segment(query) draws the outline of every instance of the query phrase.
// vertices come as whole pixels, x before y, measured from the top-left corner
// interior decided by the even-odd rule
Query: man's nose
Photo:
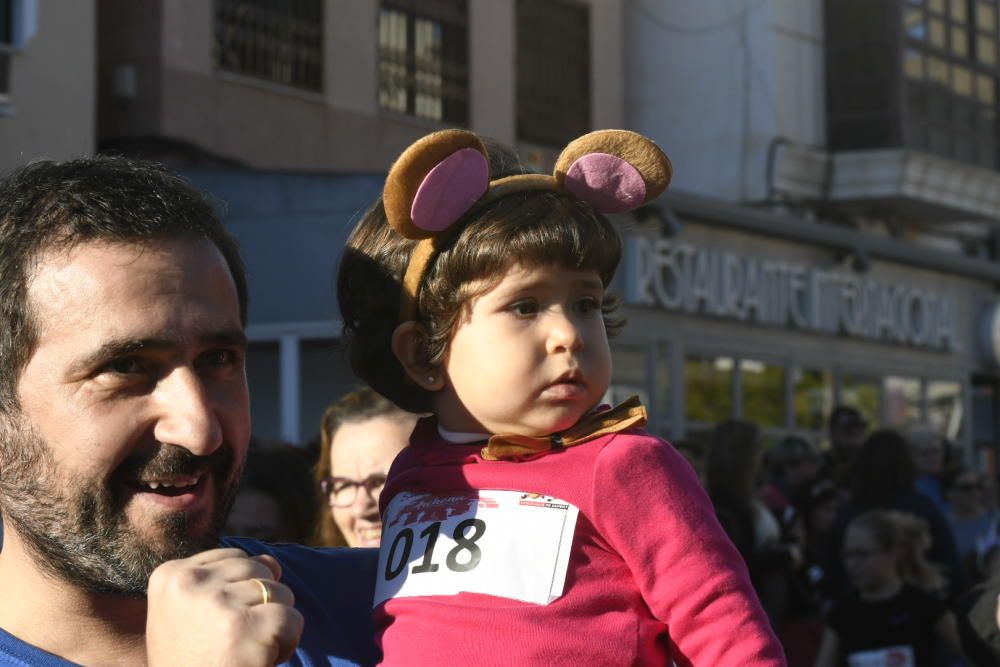
[[[159,443],[182,446],[196,456],[205,456],[215,451],[222,444],[222,427],[203,382],[192,369],[179,368],[160,381],[156,390],[159,413],[153,435]]]

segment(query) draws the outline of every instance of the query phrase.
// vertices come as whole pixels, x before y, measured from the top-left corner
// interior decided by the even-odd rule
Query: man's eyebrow
[[[177,347],[178,343],[175,339],[165,338],[147,338],[145,339],[133,339],[113,340],[105,343],[91,353],[80,359],[71,366],[70,373],[74,375],[87,372],[108,363],[113,360],[131,355],[141,351],[159,351]],[[244,330],[237,328],[209,332],[199,338],[199,345],[210,347],[235,347],[246,348],[249,343]]]

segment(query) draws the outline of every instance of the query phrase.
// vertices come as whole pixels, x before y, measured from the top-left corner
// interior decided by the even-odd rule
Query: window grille
[[[322,92],[323,62],[323,0],[215,0],[215,26],[214,53],[215,65],[218,69],[252,77],[277,84],[318,92]]]
[[[379,106],[385,109],[450,124],[465,125],[468,121],[468,9],[466,0],[383,0],[380,7],[378,64],[379,82]]]
[[[996,0],[905,0],[903,4],[903,106],[904,112],[902,141],[905,146],[992,168],[997,165],[996,113],[997,109],[998,33],[998,4]]]
[[[590,38],[589,5],[560,0],[518,0],[516,7],[517,81],[517,136],[522,140],[550,146],[562,146],[591,129]]]

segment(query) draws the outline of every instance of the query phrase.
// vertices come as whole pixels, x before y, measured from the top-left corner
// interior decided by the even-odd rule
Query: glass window
[[[563,146],[570,140],[591,130],[591,76],[590,7],[584,3],[546,0],[516,0],[516,121],[518,138],[543,145]]]
[[[956,65],[952,71],[952,87],[955,93],[961,96],[968,97],[972,97],[972,72],[967,68]]]
[[[213,53],[215,65],[218,69],[236,73],[283,85],[321,92],[323,61],[323,9],[321,0],[300,0],[276,3],[269,0],[215,0]]]
[[[904,430],[921,423],[921,383],[919,379],[889,376],[885,380],[886,425]]]
[[[823,370],[807,369],[795,369],[793,377],[794,427],[798,429],[821,432],[826,429],[826,420],[833,407],[833,376],[831,372]]]
[[[701,424],[713,425],[723,420],[733,417],[733,402],[732,389],[734,362],[731,357],[714,357],[692,356],[685,360],[686,421]]]
[[[997,58],[996,43],[995,39],[979,36],[976,41],[976,53],[978,61],[984,64],[991,65],[995,64]]]
[[[976,78],[976,97],[982,102],[992,108],[996,101],[995,82],[994,77],[980,74]]]
[[[462,125],[468,121],[468,11],[466,0],[382,0],[379,15],[379,42],[378,55],[379,103],[382,108],[436,121]]]
[[[953,54],[962,57],[967,57],[969,53],[968,33],[966,29],[959,27],[952,27],[951,32],[951,40],[950,47]]]
[[[905,74],[908,78],[918,80],[923,79],[924,75],[924,66],[925,58],[921,52],[913,49],[907,49],[904,54],[904,70]]]
[[[922,9],[906,9],[904,16],[904,28],[906,33],[911,39],[922,40],[926,38],[926,25],[924,19],[924,13]]]
[[[997,28],[996,19],[996,10],[991,1],[985,2],[981,0],[976,3],[976,25],[981,30],[995,33]]]
[[[785,413],[785,368],[747,359],[742,359],[740,363],[743,410],[743,417],[758,424],[764,428],[780,428],[786,426]]]
[[[950,15],[953,22],[966,22],[968,17],[967,12],[967,0],[950,0]]]
[[[615,344],[612,348],[612,377],[607,396],[605,398],[606,402],[614,405],[634,395],[638,395],[647,409],[652,410],[647,383],[647,367],[648,361],[647,348],[643,346]]]
[[[935,12],[944,13],[945,9],[945,0],[929,0],[928,5],[929,9]]]
[[[929,22],[929,40],[932,45],[938,48],[942,49],[946,48],[946,33],[944,21],[940,19],[931,19]]]
[[[873,427],[881,423],[880,398],[880,381],[875,378],[853,375],[845,375],[842,381],[841,392],[841,402],[846,405],[855,407],[869,423]]]
[[[949,381],[932,381],[927,383],[927,423],[936,431],[953,441],[957,441],[961,434],[963,425],[963,405],[961,383]]]
[[[928,77],[932,82],[947,85],[948,81],[948,71],[949,65],[945,60],[935,57],[928,57]]]

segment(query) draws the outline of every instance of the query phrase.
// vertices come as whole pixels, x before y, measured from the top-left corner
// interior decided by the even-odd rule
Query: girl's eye
[[[538,304],[531,300],[524,300],[513,303],[507,308],[516,315],[520,317],[528,317],[538,313]]]
[[[601,310],[601,304],[600,300],[594,297],[588,296],[580,299],[577,303],[576,307],[578,312],[586,314],[595,312]]]

